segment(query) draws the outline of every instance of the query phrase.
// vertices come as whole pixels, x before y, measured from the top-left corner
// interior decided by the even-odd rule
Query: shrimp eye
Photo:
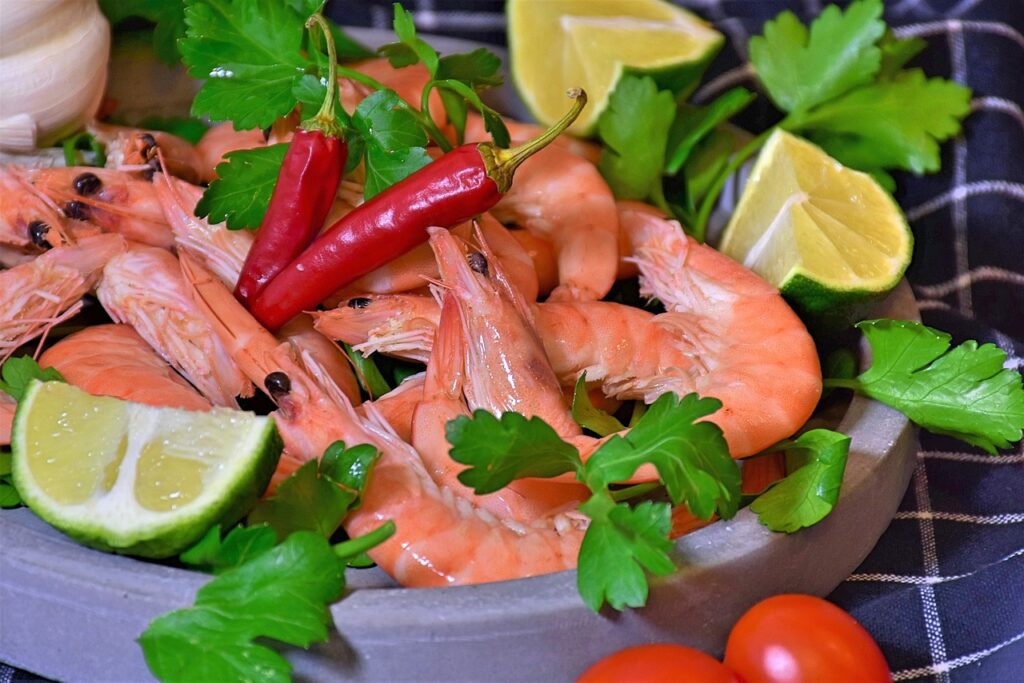
[[[66,216],[72,219],[79,220],[87,220],[89,216],[88,206],[82,202],[76,200],[72,200],[65,205],[63,210]]]
[[[48,224],[39,220],[33,220],[28,225],[28,233],[32,243],[41,248],[48,248],[52,246],[47,240],[46,237],[50,229]]]
[[[358,297],[350,299],[347,303],[347,306],[354,309],[362,309],[366,308],[370,305],[371,301],[369,298],[363,297]]]
[[[470,267],[472,270],[485,276],[488,276],[488,266],[486,258],[481,252],[473,252],[469,254],[467,259]]]
[[[147,180],[151,181],[155,173],[163,171],[162,166],[158,157],[155,156],[147,162],[147,167],[143,172],[143,177]]]
[[[142,140],[144,147],[143,152],[147,153],[157,146],[157,143],[155,138],[152,134],[148,133],[144,133],[140,135],[141,142]]]
[[[77,176],[73,181],[73,186],[76,192],[82,196],[88,196],[94,194],[99,191],[102,186],[102,182],[98,176],[90,172],[86,172]]]
[[[291,389],[291,383],[289,378],[284,372],[278,371],[269,373],[265,378],[264,384],[271,397],[276,399],[280,396],[288,394]]]

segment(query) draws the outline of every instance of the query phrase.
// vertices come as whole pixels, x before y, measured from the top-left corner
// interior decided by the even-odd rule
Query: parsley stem
[[[651,482],[649,483],[644,483],[631,486],[621,489],[613,490],[609,492],[612,498],[616,502],[621,502],[647,493],[657,489],[661,486],[661,482]]]
[[[823,387],[832,388],[843,388],[857,391],[861,389],[862,385],[860,381],[855,379],[831,378],[827,378],[822,381]]]
[[[728,165],[721,172],[703,199],[700,206],[696,221],[690,233],[693,238],[702,243],[705,242],[708,220],[726,182],[764,143],[768,138],[779,126],[773,126],[760,134],[735,153]]]
[[[339,558],[346,559],[362,554],[390,538],[396,532],[396,526],[393,520],[388,520],[376,529],[357,538],[348,540],[333,546],[333,551]]]

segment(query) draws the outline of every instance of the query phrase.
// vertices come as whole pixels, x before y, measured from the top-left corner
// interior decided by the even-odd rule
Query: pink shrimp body
[[[173,232],[176,246],[198,259],[223,282],[233,289],[241,271],[245,259],[253,242],[253,234],[247,230],[228,230],[224,224],[209,225],[208,221],[195,215],[194,210],[203,193],[202,188],[192,185],[163,173],[155,174],[153,182],[157,197],[167,222]]]
[[[518,170],[510,190],[490,212],[502,222],[513,222],[534,234],[551,241],[558,262],[559,284],[549,297],[555,301],[600,299],[607,294],[614,282],[618,258],[618,219],[612,192],[593,164],[562,149],[549,146],[526,160]]]
[[[5,359],[20,346],[34,339],[58,322],[77,313],[81,305],[80,300],[95,284],[104,265],[125,249],[124,239],[116,235],[98,235],[83,239],[75,244],[51,249],[32,260],[7,270],[0,271],[0,359]]]
[[[601,147],[597,144],[568,135],[560,135],[551,144],[562,148],[594,164],[599,161],[601,153]],[[475,111],[470,111],[467,116],[464,137],[465,143],[489,141],[493,138],[485,127],[483,117]],[[536,124],[522,122],[505,117],[502,118],[512,140],[529,140],[540,136],[546,129]]]
[[[562,436],[572,436],[581,432],[563,401],[559,384],[534,330],[528,305],[509,282],[481,235],[476,235],[482,251],[464,255],[455,237],[444,229],[430,228],[430,243],[435,252],[444,286],[455,295],[464,329],[466,378],[464,392],[471,410],[482,408],[496,413],[518,412],[529,417],[540,416]]]
[[[66,337],[45,351],[38,361],[42,367],[54,367],[70,383],[91,394],[110,396],[155,406],[165,406],[200,411],[210,409],[210,403],[185,381],[162,359],[156,354],[145,340],[128,325],[108,324],[89,327]]]
[[[361,399],[358,383],[349,360],[335,343],[314,329],[313,320],[309,315],[303,314],[294,318],[277,333],[278,339],[291,345],[295,353],[303,358],[306,365],[315,365],[318,369],[317,374],[329,377],[333,385],[337,386],[354,405],[358,405]]]
[[[567,484],[543,480],[520,480],[492,494],[480,496],[457,480],[457,475],[465,467],[451,459],[446,432],[448,422],[469,412],[462,396],[464,377],[463,359],[464,333],[454,295],[449,293],[445,297],[435,341],[435,347],[427,368],[422,402],[416,407],[413,424],[413,443],[429,473],[436,483],[501,519],[511,519],[527,524],[550,515],[573,510],[586,498],[587,490],[577,484]],[[464,368],[471,374],[473,368]]]
[[[211,324],[194,303],[181,273],[177,259],[166,250],[149,247],[137,247],[109,260],[96,293],[104,308],[114,321],[128,323],[168,362],[183,375],[214,405],[237,407],[235,397],[251,395],[253,388],[212,330]]]
[[[167,248],[173,245],[173,234],[167,224],[152,183],[132,174],[109,169],[85,167],[34,169],[25,173],[35,188],[61,207],[64,214],[70,218],[85,220],[98,226],[106,231],[119,233],[131,241],[152,246]],[[85,174],[91,174],[99,180],[99,186],[89,185],[77,187],[75,181]],[[86,195],[78,191],[87,187]]]
[[[803,324],[774,287],[723,254],[686,236],[678,223],[652,215],[650,207],[626,202],[620,204],[620,220],[624,230],[630,237],[640,274],[641,294],[659,299],[669,311],[653,319],[688,347],[688,355],[695,361],[689,370],[697,394],[718,398],[724,407],[709,418],[721,427],[734,458],[753,454],[794,433],[809,418],[820,397],[822,385],[821,372],[814,342]]]
[[[412,294],[383,295],[368,294],[353,296],[335,309],[311,312],[316,329],[328,337],[346,342],[365,355],[381,351],[425,363],[429,360],[433,337],[439,316],[438,306],[432,297]]]
[[[16,402],[7,394],[0,392],[0,446],[5,446],[10,444],[13,421],[17,406]]]
[[[247,313],[222,284],[185,255],[181,263],[200,306],[213,322],[216,330],[250,378],[258,382],[274,371],[286,374],[288,390],[274,395],[279,407],[274,417],[286,446],[276,476],[287,474],[306,460],[320,456],[327,445],[339,439],[350,445],[370,443],[382,453],[372,472],[360,507],[345,520],[345,528],[352,537],[372,531],[388,520],[394,520],[398,531],[390,540],[370,551],[371,559],[405,586],[435,586],[503,580],[574,568],[586,520],[576,516],[558,515],[527,525],[500,521],[466,503],[458,503],[452,493],[436,486],[414,449],[399,438],[371,402],[363,405],[364,415],[358,414],[340,393],[330,398],[296,360],[287,346],[282,346]]]
[[[425,377],[422,372],[407,378],[393,390],[370,402],[377,413],[381,415],[403,441],[407,443],[412,443],[413,418],[416,408],[423,399],[423,390]],[[367,404],[356,407],[357,412],[364,416]]]
[[[51,246],[57,246],[66,241],[64,235],[63,220],[54,206],[43,196],[35,191],[32,185],[21,177],[19,171],[13,166],[0,165],[0,244],[24,250],[38,251],[38,246],[33,243],[29,225],[38,222],[45,226],[46,242]]]
[[[216,124],[206,131],[197,144],[195,149],[200,159],[200,180],[210,182],[218,178],[215,169],[218,164],[222,162],[225,154],[233,151],[267,146],[267,140],[262,131],[258,129],[236,131],[231,121]]]

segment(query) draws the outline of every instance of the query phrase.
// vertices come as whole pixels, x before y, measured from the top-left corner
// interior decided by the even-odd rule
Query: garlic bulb
[[[77,129],[94,116],[101,103],[106,82],[110,43],[110,26],[95,0],[0,0],[4,4],[0,16],[0,151],[27,151],[47,145]]]

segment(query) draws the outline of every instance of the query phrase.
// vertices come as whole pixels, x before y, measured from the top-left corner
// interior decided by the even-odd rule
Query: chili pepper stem
[[[327,93],[319,110],[315,116],[302,122],[301,127],[306,130],[316,130],[326,135],[344,139],[343,130],[337,121],[334,110],[335,106],[337,86],[337,60],[335,44],[328,24],[321,14],[317,13],[309,17],[305,23],[307,30],[317,26],[323,34],[327,49],[329,62],[328,71]]]
[[[497,184],[499,192],[503,194],[511,187],[514,172],[526,159],[549,144],[575,121],[587,103],[587,94],[581,88],[572,88],[565,94],[574,100],[572,107],[563,117],[535,139],[510,149],[502,149],[490,143],[479,143],[478,149],[484,160],[487,174]]]

